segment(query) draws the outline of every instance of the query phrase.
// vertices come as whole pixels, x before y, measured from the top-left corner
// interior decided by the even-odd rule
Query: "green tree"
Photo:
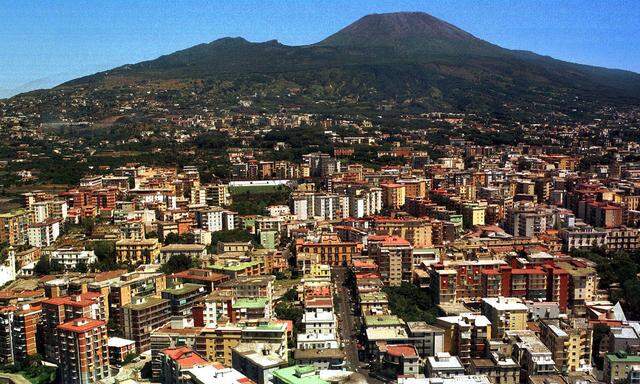
[[[183,271],[194,267],[195,263],[193,259],[189,256],[179,254],[173,256],[161,267],[161,271],[166,274],[171,274]]]
[[[91,247],[95,254],[98,261],[92,266],[92,269],[103,271],[107,271],[117,269],[119,266],[117,262],[116,257],[115,242],[111,241],[97,241],[93,243]]]
[[[596,324],[593,329],[592,342],[592,359],[595,366],[599,369],[603,368],[604,359],[600,355],[600,345],[602,341],[606,334],[610,331],[610,327],[605,324]]]
[[[81,273],[86,273],[88,272],[88,268],[86,263],[83,261],[79,261],[76,266],[75,271]]]
[[[424,321],[430,324],[434,324],[439,313],[439,311],[433,300],[429,290],[420,288],[410,283],[404,282],[399,287],[385,287],[384,290],[387,293],[391,312],[405,321]]]
[[[46,275],[50,273],[51,273],[51,264],[48,256],[44,255],[40,257],[34,268],[34,273],[38,275]]]

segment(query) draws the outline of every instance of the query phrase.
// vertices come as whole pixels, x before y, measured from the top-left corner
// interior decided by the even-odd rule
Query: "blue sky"
[[[217,1],[119,1],[56,1],[0,0],[0,89],[12,89],[31,82],[27,87],[40,87],[125,64],[149,59],[197,44],[228,36],[241,36],[251,41],[276,39],[285,44],[296,45],[314,43],[367,14],[402,11],[424,11],[449,22],[479,37],[507,48],[528,50],[565,60],[588,64],[640,71],[640,1],[547,0],[435,1],[322,1],[318,0],[280,1],[221,0]]]

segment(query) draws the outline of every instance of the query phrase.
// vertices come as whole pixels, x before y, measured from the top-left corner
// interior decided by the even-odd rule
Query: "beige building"
[[[392,209],[398,209],[403,206],[404,206],[406,198],[406,189],[404,185],[393,183],[387,184],[380,184],[383,192],[383,203],[385,207]]]
[[[482,313],[488,318],[492,325],[492,333],[496,338],[500,338],[504,336],[506,331],[514,331],[526,329],[527,323],[528,309],[521,299],[514,297],[504,297],[501,296],[493,298],[484,298],[483,301]]]
[[[118,263],[131,263],[135,264],[142,263],[153,263],[157,262],[160,254],[160,244],[156,238],[150,239],[135,240],[129,239],[123,239],[116,242],[116,254]]]
[[[566,321],[555,319],[543,320],[540,324],[540,339],[552,353],[552,357],[558,370],[562,373],[590,371],[591,367],[591,357],[592,331],[586,319],[582,318],[577,318]]]

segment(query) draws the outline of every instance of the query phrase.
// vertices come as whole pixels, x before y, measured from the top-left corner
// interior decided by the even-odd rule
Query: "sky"
[[[449,22],[483,39],[510,49],[523,49],[569,61],[640,72],[640,1],[608,0],[468,0],[464,1],[432,0],[397,1],[333,0],[279,1],[259,0],[169,1],[75,0],[41,1],[19,0],[0,0],[0,94],[52,86],[71,79],[126,64],[147,60],[201,43],[228,36],[240,36],[252,41],[279,40],[282,44],[301,45],[317,42],[366,14],[405,11],[422,11]]]

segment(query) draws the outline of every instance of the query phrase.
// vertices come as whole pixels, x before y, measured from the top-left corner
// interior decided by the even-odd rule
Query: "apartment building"
[[[159,261],[160,247],[161,245],[156,237],[151,239],[143,239],[139,240],[127,239],[121,239],[116,242],[116,255],[118,263],[122,263],[139,264],[143,263],[147,264],[151,263],[155,263]]]
[[[109,307],[109,315],[113,320],[116,330],[122,332],[124,328],[123,306],[130,304],[135,297],[142,297],[150,295],[160,295],[162,290],[166,289],[166,277],[163,273],[138,271],[122,274],[117,281],[108,283],[109,295],[108,294]],[[88,289],[92,291],[101,289],[101,284],[94,283],[89,285]]]
[[[236,213],[221,207],[211,207],[204,209],[195,211],[195,221],[197,227],[210,232],[215,232],[225,230],[232,230],[236,228],[235,225]]]
[[[205,286],[196,284],[186,283],[179,283],[172,287],[162,290],[161,297],[169,301],[172,316],[185,316],[191,314],[191,308],[196,304],[201,301],[207,293]]]
[[[369,254],[379,267],[379,272],[384,283],[390,286],[398,286],[403,282],[410,282],[412,278],[413,266],[413,248],[409,242],[402,238],[394,236],[377,236],[371,235],[368,239]]]
[[[149,350],[151,346],[151,332],[156,329],[164,325],[170,320],[171,314],[171,306],[169,300],[155,297],[135,297],[130,304],[122,305],[123,317],[123,333],[125,338],[135,341],[137,353],[141,353]]]
[[[60,247],[51,252],[50,257],[51,262],[55,261],[65,268],[65,270],[72,270],[82,264],[88,266],[96,262],[97,258],[93,250],[88,250],[71,247]]]
[[[61,382],[72,384],[84,384],[95,383],[110,376],[107,329],[105,321],[86,318],[79,318],[56,326],[55,335],[60,354],[59,371]]]
[[[56,341],[55,329],[61,324],[80,318],[100,320],[107,320],[107,307],[106,298],[99,293],[95,292],[87,292],[79,295],[56,297],[46,300],[42,302],[42,321],[40,324],[44,347],[44,359],[53,363],[58,363],[60,360],[60,353],[59,346]]]
[[[37,348],[37,326],[41,316],[41,307],[37,305],[24,304],[20,306],[12,306],[0,308],[0,363],[4,365],[11,365],[17,363],[25,362],[29,356],[34,356],[38,353]]]
[[[515,362],[519,364],[526,378],[537,375],[542,375],[553,374],[557,372],[551,351],[544,345],[536,335],[534,331],[528,330],[520,330],[518,331],[507,331],[506,336],[513,351],[512,355]]]
[[[542,320],[540,324],[540,339],[549,349],[552,353],[552,357],[559,372],[565,373],[574,372],[591,372],[591,358],[592,330],[585,318],[574,318],[568,320],[550,319]]]
[[[9,212],[0,214],[0,243],[6,243],[10,245],[18,245],[27,243],[29,240],[29,231],[28,233],[29,226],[32,220],[31,213],[28,211],[23,209],[19,209]]]
[[[397,236],[409,241],[414,248],[428,248],[433,246],[432,235],[432,227],[431,220],[420,218],[398,218],[376,217],[371,222],[373,229],[377,234],[382,235]]]
[[[205,257],[206,257],[207,253],[206,246],[202,244],[170,244],[160,248],[159,261],[161,263],[166,263],[171,257],[176,256],[185,256],[190,257],[195,260],[200,260]]]
[[[444,329],[444,343],[443,350],[453,355],[458,356],[464,365],[468,366],[472,358],[477,358],[485,356],[485,340],[491,339],[492,335],[491,323],[486,316],[469,313],[465,313],[460,315],[440,317],[436,319],[436,326]]]
[[[28,237],[29,245],[40,248],[52,245],[60,235],[61,231],[61,220],[51,218],[39,223],[31,224],[28,229]]]
[[[382,189],[382,196],[383,206],[390,209],[398,209],[404,205],[406,200],[406,189],[405,185],[394,183],[387,183],[379,185]]]
[[[495,298],[484,298],[483,301],[482,313],[488,318],[491,323],[492,331],[492,335],[497,338],[501,338],[505,335],[506,331],[518,330],[522,330],[526,329],[528,316],[528,308],[520,298],[512,297],[504,297],[500,296]]]
[[[302,254],[310,256],[317,256],[317,264],[324,264],[333,266],[350,265],[353,257],[361,254],[363,246],[360,242],[352,242],[342,241],[337,234],[323,234],[316,238],[307,240],[301,239],[296,239],[296,254],[298,258]]]

